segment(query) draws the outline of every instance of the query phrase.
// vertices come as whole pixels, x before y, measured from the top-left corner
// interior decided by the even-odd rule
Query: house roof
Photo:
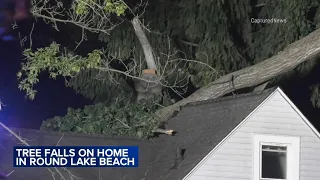
[[[163,148],[159,153],[158,161],[152,166],[154,172],[155,171],[160,168],[163,172],[161,174],[155,173],[149,175],[147,179],[161,180],[182,179],[214,148],[234,129],[256,108],[272,93],[274,92],[275,88],[271,88],[260,93],[252,93],[218,98],[218,99],[192,103],[182,109],[178,115],[169,121],[167,128],[177,131],[176,135],[170,138],[163,136],[164,143]],[[173,167],[176,152],[179,147],[185,150],[184,155],[184,159],[178,167]]]
[[[54,132],[45,132],[32,130],[18,129],[14,129],[21,132],[21,136],[35,141],[30,141],[30,145],[56,145],[60,139],[60,145],[78,146],[93,145],[127,145],[139,146],[139,168],[102,168],[73,168],[72,172],[83,179],[99,179],[99,169],[101,176],[111,180],[143,180],[161,180],[182,179],[214,148],[239,124],[274,91],[274,88],[258,93],[252,93],[225,97],[199,102],[192,103],[182,108],[179,114],[175,117],[171,119],[167,125],[167,129],[174,129],[178,133],[174,136],[168,136],[162,135],[154,140],[141,140],[129,138],[108,137],[95,135],[84,135],[72,133],[65,133],[62,139],[62,133]],[[0,145],[5,144],[5,149],[0,149],[0,171],[10,172],[12,169],[12,146],[16,145],[17,141],[12,137],[6,136],[0,136]],[[16,168],[14,173],[10,176],[13,180],[28,179],[40,180],[52,178],[46,169],[39,170],[31,168]],[[183,160],[176,158],[176,153],[178,148],[185,149]]]

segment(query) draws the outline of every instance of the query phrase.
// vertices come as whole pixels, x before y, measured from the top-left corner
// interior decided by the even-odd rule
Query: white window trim
[[[299,180],[300,148],[300,138],[298,137],[273,136],[271,135],[254,135],[254,140],[253,144],[254,146],[253,151],[254,149],[253,164],[253,176],[254,176],[253,180],[264,180],[265,178],[264,179],[260,178],[261,173],[261,144],[278,145],[286,145],[287,147],[287,180]],[[265,179],[268,180],[276,180],[274,179]]]

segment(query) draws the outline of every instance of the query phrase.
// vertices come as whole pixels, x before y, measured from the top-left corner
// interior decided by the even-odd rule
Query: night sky
[[[72,89],[64,87],[64,82],[62,79],[58,80],[49,80],[47,74],[43,74],[40,78],[40,83],[36,86],[36,90],[38,90],[35,100],[32,101],[25,98],[25,94],[18,89],[18,82],[15,74],[19,71],[22,57],[20,45],[15,42],[0,42],[0,97],[1,101],[6,104],[6,105],[0,113],[0,121],[4,122],[7,126],[26,128],[33,128],[38,129],[40,126],[42,121],[48,118],[56,116],[61,116],[65,114],[68,107],[79,108],[91,103],[90,101],[77,94]],[[320,82],[320,64],[314,70],[304,77],[299,78],[295,77],[282,83],[281,82],[281,87],[289,97],[298,107],[307,118],[315,125],[317,129],[320,129],[320,123],[318,123],[320,116],[320,110],[312,107],[310,96],[309,86],[314,83]]]

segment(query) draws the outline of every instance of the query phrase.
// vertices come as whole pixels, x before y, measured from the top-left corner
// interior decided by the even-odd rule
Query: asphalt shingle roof
[[[154,140],[141,140],[130,138],[109,137],[94,135],[85,135],[70,133],[65,133],[62,139],[62,133],[52,132],[45,132],[33,130],[17,129],[23,137],[33,141],[28,142],[32,145],[56,145],[60,138],[60,145],[77,146],[96,145],[100,146],[107,145],[139,146],[139,168],[74,168],[70,170],[77,176],[85,180],[90,180],[99,179],[99,169],[100,171],[100,176],[105,180],[180,180],[190,171],[240,123],[247,116],[275,90],[269,89],[257,94],[253,93],[243,95],[224,97],[213,100],[192,103],[181,109],[180,113],[168,122],[167,128],[175,130],[178,133],[174,136],[162,135]],[[0,135],[0,143],[4,148],[0,148],[0,172],[12,172],[12,147],[17,145],[17,141],[12,137],[5,135]],[[23,180],[27,179],[34,180],[45,180],[53,179],[47,169],[41,168],[15,168],[15,172],[10,176],[10,180]],[[179,148],[184,150],[183,160],[176,158],[176,153]],[[2,128],[0,134],[7,133]]]
[[[175,117],[169,121],[167,128],[177,131],[176,135],[172,137],[161,137],[164,141],[163,149],[161,149],[158,162],[154,162],[153,169],[165,169],[161,176],[155,173],[154,176],[149,176],[148,179],[153,180],[173,180],[180,180],[190,171],[240,123],[260,104],[275,90],[273,89],[269,89],[261,93],[257,94],[252,93],[235,96],[231,96],[200,102],[190,104],[186,107],[182,108],[181,112]],[[170,168],[174,162],[175,153],[178,147],[185,150],[184,155],[184,159],[181,163],[178,168]]]

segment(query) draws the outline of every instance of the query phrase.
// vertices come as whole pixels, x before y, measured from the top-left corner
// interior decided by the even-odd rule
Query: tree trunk
[[[132,24],[134,28],[136,36],[137,36],[141,45],[142,46],[145,58],[148,68],[148,70],[145,70],[142,74],[141,79],[134,80],[135,88],[136,93],[137,91],[137,96],[136,100],[139,101],[139,100],[151,98],[156,95],[161,95],[162,89],[162,87],[160,83],[160,79],[156,72],[157,69],[153,53],[152,48],[140,23],[140,20],[136,17],[132,20]],[[154,81],[152,82],[147,82],[149,81]]]
[[[160,120],[164,122],[168,120],[173,116],[176,111],[180,111],[180,108],[191,102],[217,98],[231,92],[242,88],[255,86],[265,82],[288,71],[292,70],[300,64],[317,56],[320,52],[320,28],[307,36],[291,44],[282,51],[276,55],[268,59],[254,65],[234,72],[226,75],[209,84],[209,85],[198,90],[188,97],[172,105],[158,111],[157,114],[159,116]]]

